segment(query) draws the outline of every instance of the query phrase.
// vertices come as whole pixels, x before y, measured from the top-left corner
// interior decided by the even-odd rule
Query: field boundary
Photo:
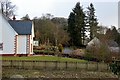
[[[109,65],[104,63],[92,62],[71,62],[63,61],[65,62],[55,61],[45,61],[31,60],[2,60],[2,68],[10,68],[25,69],[30,69],[39,70],[37,69],[46,70],[85,70],[90,71],[88,70],[93,71],[109,71]]]

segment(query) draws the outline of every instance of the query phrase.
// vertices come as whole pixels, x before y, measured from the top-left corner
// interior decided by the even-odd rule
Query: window
[[[0,43],[0,50],[3,50],[3,43]]]

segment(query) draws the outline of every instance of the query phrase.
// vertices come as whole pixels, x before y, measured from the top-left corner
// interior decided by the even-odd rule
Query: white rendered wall
[[[2,41],[2,16],[0,11],[0,44]]]
[[[14,49],[15,45],[14,44],[16,32],[14,30],[10,25],[6,19],[2,16],[2,27],[3,35],[2,33],[3,43],[3,54],[14,54]]]
[[[26,35],[18,35],[18,36],[17,40],[18,38],[17,45],[17,54],[26,54],[27,51],[26,50],[27,39]]]
[[[30,37],[30,54],[33,54],[33,39],[35,35],[34,34],[34,23],[32,21],[32,33],[31,31],[32,35]],[[31,46],[31,44],[32,44],[32,45]]]
[[[0,12],[0,43],[3,43],[2,38],[2,19],[1,10]],[[2,54],[2,50],[0,50],[0,54]]]

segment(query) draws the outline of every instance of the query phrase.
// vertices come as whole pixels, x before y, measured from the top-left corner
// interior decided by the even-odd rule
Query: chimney
[[[13,17],[13,20],[16,20],[15,14]]]

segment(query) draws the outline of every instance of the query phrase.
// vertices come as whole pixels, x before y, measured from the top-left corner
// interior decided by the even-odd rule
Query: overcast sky
[[[19,19],[27,14],[29,14],[30,18],[32,19],[34,17],[41,17],[43,13],[44,14],[49,13],[53,15],[55,16],[53,17],[63,17],[68,18],[69,15],[72,10],[75,6],[76,3],[79,2],[81,3],[81,7],[82,5],[85,11],[86,7],[88,7],[88,5],[92,2],[96,10],[96,15],[98,19],[100,25],[110,26],[113,25],[117,27],[118,25],[118,0],[11,0],[13,4],[15,4],[17,7],[17,12],[16,10],[17,15],[17,19]]]

